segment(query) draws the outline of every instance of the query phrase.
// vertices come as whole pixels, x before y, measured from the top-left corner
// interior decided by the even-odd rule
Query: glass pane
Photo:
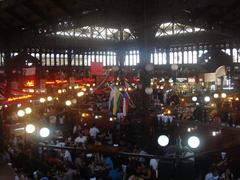
[[[162,55],[163,59],[163,64],[167,64],[167,57],[166,52],[163,52],[163,57]]]
[[[102,55],[103,61],[103,66],[107,66],[106,57],[106,52],[103,52],[103,57]]]
[[[79,65],[82,66],[83,64],[83,55],[81,53],[79,56]]]
[[[54,66],[55,65],[54,54],[51,54],[51,66]]]
[[[44,54],[42,54],[42,66],[46,66],[46,55]]]
[[[87,62],[87,66],[90,66],[91,64],[91,55],[89,54],[88,53],[87,60],[88,58]]]
[[[110,64],[110,52],[107,52],[107,66],[111,65]]]
[[[137,64],[140,62],[139,51],[137,51]]]
[[[68,56],[69,55],[65,54],[64,63],[65,61],[64,65],[67,66],[68,64]]]
[[[154,55],[154,64],[158,65],[159,64],[158,53],[155,52]]]
[[[156,64],[154,62],[154,58],[153,57],[155,53],[156,52],[152,53],[151,52],[150,62]]]
[[[178,53],[178,63],[180,64],[184,63],[182,61],[182,52],[180,50]]]
[[[235,49],[234,47],[232,51],[233,55],[233,62],[237,62],[237,57],[238,55],[236,47]]]
[[[40,54],[38,53],[36,53],[36,58],[39,59],[40,59]]]
[[[102,53],[100,53],[99,58],[99,62],[102,62],[103,64],[103,57]]]
[[[116,57],[116,53],[114,53],[113,60],[113,65],[116,66],[117,64]]]
[[[160,52],[158,54],[159,59],[158,64],[160,65],[164,64],[163,58],[163,54],[164,53]]]
[[[84,66],[87,66],[88,58],[87,54],[85,54],[84,57]]]
[[[60,65],[63,66],[64,66],[64,56],[65,55],[61,54],[60,59]]]
[[[169,63],[171,64],[175,63],[174,62],[173,52],[170,52],[169,55],[170,59]]]
[[[60,58],[59,54],[56,54],[56,65],[59,66],[60,66]]]
[[[201,57],[203,54],[203,50],[199,50],[198,55],[198,57]]]
[[[173,57],[174,55],[173,60],[174,58],[174,64],[178,64],[178,53],[176,52],[174,52]]]
[[[184,51],[184,57],[183,61],[184,59],[184,64],[187,64],[188,62],[188,52],[186,51]]]
[[[137,60],[136,52],[133,56],[133,64],[135,67],[137,63],[136,59]]]
[[[196,64],[197,62],[197,51],[195,49],[193,52],[193,63]]]
[[[50,54],[47,54],[46,57],[46,66],[50,66],[51,65],[50,62]]]
[[[129,56],[128,53],[125,57],[125,61],[124,63],[127,67],[129,64]]]
[[[225,53],[229,55],[231,55],[231,50],[230,49],[226,49],[226,52]]]
[[[188,51],[188,63],[192,64],[193,62],[193,55],[192,51]]]

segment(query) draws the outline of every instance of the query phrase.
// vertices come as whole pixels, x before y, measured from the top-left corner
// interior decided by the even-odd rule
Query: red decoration
[[[98,62],[92,62],[91,65],[91,75],[102,76],[103,74],[103,67],[102,63]]]

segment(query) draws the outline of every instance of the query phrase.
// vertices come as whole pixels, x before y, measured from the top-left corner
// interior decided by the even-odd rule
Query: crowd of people
[[[6,146],[1,154],[1,162],[4,162],[9,167],[9,172],[14,173],[15,180],[26,179],[39,179],[43,180],[48,179],[54,179],[58,180],[62,179],[66,180],[81,179],[87,180],[102,179],[108,179],[117,180],[124,179],[128,180],[143,179],[156,179],[158,174],[158,160],[154,159],[148,159],[136,157],[123,157],[118,155],[93,152],[88,152],[86,148],[90,144],[97,146],[107,145],[113,148],[112,132],[101,129],[101,130],[94,125],[89,128],[86,123],[82,126],[77,124],[72,128],[72,133],[70,137],[64,137],[63,133],[59,130],[56,130],[57,132],[56,136],[44,141],[40,142],[41,145],[51,145],[55,146],[52,148],[44,146],[35,146],[37,145],[29,141],[26,145],[22,136],[20,136],[11,138],[12,140],[8,142],[8,146]],[[131,152],[143,155],[147,153],[142,149],[136,146],[128,149]],[[12,167],[14,171],[10,171],[10,167]]]
[[[38,109],[39,119],[39,124],[43,124],[51,128],[51,133],[49,137],[45,139],[40,139],[36,137],[27,138],[22,135],[17,136],[11,135],[6,143],[0,155],[0,179],[6,180],[10,177],[16,180],[28,180],[32,179],[41,180],[95,180],[133,180],[176,179],[180,173],[175,170],[179,167],[170,160],[166,163],[152,157],[147,157],[148,154],[152,154],[148,145],[142,142],[138,143],[134,143],[134,141],[121,144],[119,140],[116,140],[116,133],[119,127],[115,125],[106,129],[107,125],[98,126],[95,117],[95,112],[101,112],[107,114],[108,102],[107,96],[103,95],[99,95],[95,97],[90,96],[83,99],[79,109],[85,109],[90,115],[89,123],[83,119],[82,114],[84,111],[76,112],[66,107],[60,107],[52,105],[42,107]],[[224,180],[237,179],[237,173],[233,172],[229,164],[221,168],[215,165],[211,166],[210,171],[201,179],[210,180]],[[157,120],[170,123],[175,120],[177,116],[164,116],[160,115]],[[120,154],[114,150],[123,145],[125,152],[136,154],[136,156],[126,155]],[[110,147],[111,152],[101,151],[106,147]],[[189,176],[184,179],[189,180],[194,176]],[[175,96],[174,102],[179,102]],[[131,118],[132,124],[137,124]],[[194,160],[188,163],[194,163]],[[134,128],[130,127],[131,131]]]

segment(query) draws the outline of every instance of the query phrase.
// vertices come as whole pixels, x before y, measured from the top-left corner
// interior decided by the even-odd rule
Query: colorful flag
[[[122,94],[123,100],[123,116],[125,117],[127,115],[128,109],[129,100],[128,99],[128,95],[126,92]]]
[[[114,96],[115,86],[113,89],[110,85],[111,90],[109,100],[109,107],[108,108],[109,112],[112,112],[113,102]]]
[[[120,94],[121,96],[121,92],[115,87],[114,95],[113,108],[113,115],[117,115],[116,114],[118,110],[118,107],[119,103],[118,105]]]

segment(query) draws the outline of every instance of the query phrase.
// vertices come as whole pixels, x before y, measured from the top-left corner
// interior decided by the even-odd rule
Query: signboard
[[[180,83],[187,83],[188,81],[187,80],[189,79],[185,78],[176,78],[176,81]]]
[[[195,78],[188,78],[188,83],[195,83],[196,82]]]
[[[204,76],[204,81],[207,82],[215,82],[216,80],[216,73],[205,73]]]
[[[69,77],[69,84],[70,86],[74,86],[75,84],[75,78],[73,77]]]

